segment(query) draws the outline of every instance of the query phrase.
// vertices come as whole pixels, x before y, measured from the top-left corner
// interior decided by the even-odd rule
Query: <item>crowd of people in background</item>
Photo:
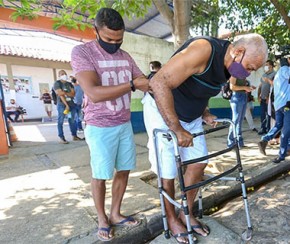
[[[284,160],[286,156],[290,153],[290,140],[284,138],[289,138],[289,133],[287,124],[288,114],[288,110],[290,103],[290,80],[289,69],[290,58],[283,58],[279,61],[280,67],[277,71],[273,70],[275,66],[273,60],[267,60],[264,66],[264,74],[262,75],[258,89],[258,100],[260,104],[260,115],[261,127],[259,131],[255,127],[252,116],[253,110],[253,103],[255,99],[251,93],[256,87],[250,85],[250,83],[247,79],[242,80],[231,78],[235,80],[231,82],[231,87],[233,94],[230,100],[230,104],[232,112],[232,119],[236,126],[236,133],[239,147],[241,148],[245,147],[242,135],[242,124],[245,117],[251,130],[262,136],[260,141],[258,143],[258,147],[261,154],[266,155],[266,148],[268,144],[273,145],[280,145],[279,156],[273,159],[273,163],[279,163]],[[228,147],[233,143],[233,134],[231,128],[228,137]]]

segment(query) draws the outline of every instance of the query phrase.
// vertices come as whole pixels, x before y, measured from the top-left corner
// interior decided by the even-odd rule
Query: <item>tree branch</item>
[[[290,18],[287,13],[286,10],[287,9],[285,5],[284,7],[282,3],[281,5],[278,0],[270,0],[273,5],[275,6],[276,10],[280,13],[288,28],[290,29]]]
[[[160,15],[164,17],[168,22],[168,23],[172,29],[172,33],[174,30],[174,18],[173,11],[170,9],[165,0],[152,0],[157,10],[159,11]]]

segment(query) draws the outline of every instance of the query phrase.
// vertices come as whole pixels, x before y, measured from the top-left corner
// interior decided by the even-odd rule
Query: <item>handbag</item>
[[[227,100],[230,100],[232,96],[233,91],[230,89],[230,83],[229,80],[226,84],[225,82],[225,86],[224,84],[221,89],[222,97]]]

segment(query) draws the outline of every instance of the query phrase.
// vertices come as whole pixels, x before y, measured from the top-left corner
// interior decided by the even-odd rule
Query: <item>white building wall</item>
[[[50,91],[53,86],[55,80],[53,73],[53,69],[49,68],[34,67],[15,65],[11,65],[14,78],[15,77],[26,77],[31,79],[31,89],[29,93],[22,93],[18,92],[9,94],[5,93],[5,103],[7,104],[11,98],[15,98],[18,105],[19,105],[25,108],[27,112],[25,118],[29,119],[40,118],[47,116],[44,107],[43,103],[40,99],[41,93],[40,88],[40,84],[47,84]],[[7,65],[1,64],[0,69],[1,67],[1,75],[7,76],[7,72],[2,72],[2,67],[4,71]],[[57,114],[56,106],[53,103],[53,115],[56,116]],[[73,72],[70,70],[65,70],[69,75]],[[56,74],[57,74],[59,70],[56,70]]]
[[[121,48],[129,53],[133,58],[139,67],[146,76],[150,73],[149,66],[150,61],[159,61],[163,64],[165,64],[174,52],[174,48],[173,43],[168,42],[160,39],[139,35],[134,34],[126,32],[124,37],[124,41]],[[142,91],[137,91],[132,94],[132,98],[142,98],[144,94]]]
[[[30,63],[33,61],[31,65],[27,67],[27,62],[23,66],[18,63],[16,64],[11,63],[11,65],[13,76],[27,77],[31,77],[32,85],[32,89],[30,94],[13,93],[10,95],[5,93],[5,103],[9,101],[11,96],[16,96],[16,102],[27,110],[26,118],[31,119],[40,118],[46,116],[43,104],[39,99],[40,95],[39,86],[40,83],[49,83],[49,90],[53,86],[54,80],[55,82],[53,70],[48,64],[46,67],[35,67],[32,65],[40,66],[38,59],[30,59]],[[145,75],[149,75],[149,61],[157,60],[164,64],[168,60],[173,53],[173,44],[159,39],[129,33],[125,33],[124,42],[121,47],[124,50],[130,54],[136,62],[139,67]],[[5,62],[5,58],[0,58],[0,75],[7,76],[7,70]],[[138,91],[132,94],[132,98],[142,98],[145,93]],[[57,115],[56,106],[53,105],[53,116]],[[69,77],[72,73],[72,70],[65,70]],[[60,69],[56,69],[56,76]],[[23,61],[28,60],[24,58]],[[11,62],[10,59],[7,63]]]
[[[6,65],[2,63],[0,63],[0,76],[7,75],[7,72]]]

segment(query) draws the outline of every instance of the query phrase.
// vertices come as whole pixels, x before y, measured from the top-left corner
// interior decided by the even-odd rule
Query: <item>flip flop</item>
[[[191,226],[193,232],[198,235],[201,236],[205,237],[209,235],[210,233],[210,228],[206,225],[199,222],[198,223],[200,224],[194,225]],[[206,233],[208,234],[206,235],[205,236],[201,234],[194,230],[196,229],[201,229]],[[208,232],[208,233],[206,232],[207,230]]]
[[[104,242],[113,240],[114,238],[114,236],[110,237],[109,237],[112,227],[110,226],[108,227],[106,227],[98,228],[98,232],[97,235],[98,239]],[[99,232],[99,231],[103,231],[107,232],[108,236],[108,238],[106,238],[100,235]]]
[[[188,238],[188,233],[186,232],[184,233],[179,233],[174,235],[171,233],[170,233],[172,237],[174,237],[176,241],[180,244],[188,244],[189,242],[189,241],[187,238],[186,242],[178,240],[177,238],[182,237],[186,237]],[[196,242],[196,238],[194,237],[193,236],[194,243]]]
[[[117,223],[112,224],[112,226],[124,226],[133,227],[137,226],[141,224],[141,221],[137,221],[137,222],[138,223],[132,224],[128,224],[128,222],[132,222],[136,221],[133,217],[131,216],[129,216],[127,217],[121,221]]]

